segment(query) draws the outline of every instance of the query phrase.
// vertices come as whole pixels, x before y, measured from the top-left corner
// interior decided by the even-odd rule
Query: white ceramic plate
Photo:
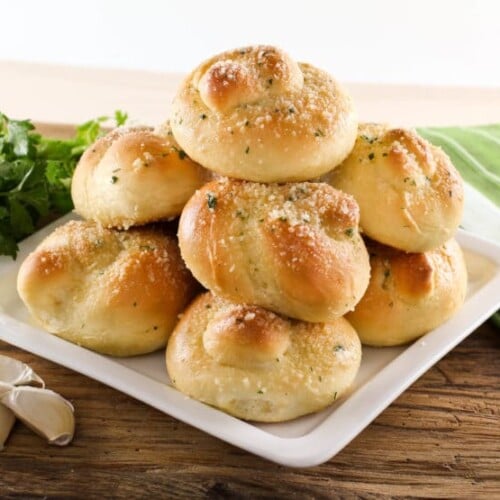
[[[251,452],[281,464],[298,467],[311,466],[324,462],[341,450],[411,384],[479,325],[500,306],[500,246],[461,231],[457,238],[465,251],[469,276],[468,295],[463,308],[449,321],[409,346],[397,348],[364,348],[362,365],[350,394],[322,412],[286,423],[257,425],[239,420],[220,411],[186,397],[171,386],[166,372],[163,352],[127,359],[118,359],[97,354],[51,335],[32,325],[27,312],[16,292],[16,278],[18,267],[26,256],[48,233],[71,217],[64,217],[23,242],[17,261],[0,257],[0,339],[98,380],[208,433]]]

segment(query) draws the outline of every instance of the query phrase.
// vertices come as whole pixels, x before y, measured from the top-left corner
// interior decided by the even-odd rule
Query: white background
[[[0,0],[1,22],[0,59],[60,63],[82,66],[132,68],[176,72],[186,72],[210,55],[226,49],[248,44],[267,43],[280,45],[298,59],[311,62],[330,71],[340,80],[354,82],[375,82],[500,87],[500,0],[401,0],[341,1],[297,0],[280,1],[264,0],[228,1],[220,0],[163,2],[159,0],[122,1]]]

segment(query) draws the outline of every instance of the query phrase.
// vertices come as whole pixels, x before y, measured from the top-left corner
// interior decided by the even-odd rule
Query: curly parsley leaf
[[[74,138],[66,140],[55,139],[44,137],[34,131],[34,125],[28,120],[12,120],[0,112],[0,255],[7,255],[16,258],[18,249],[17,242],[34,232],[48,218],[54,218],[70,211],[73,207],[70,193],[72,176],[77,163],[84,150],[106,132],[104,125],[110,121],[109,117],[102,116],[78,126]],[[128,118],[127,114],[121,111],[116,111],[113,120],[117,126],[125,124]]]

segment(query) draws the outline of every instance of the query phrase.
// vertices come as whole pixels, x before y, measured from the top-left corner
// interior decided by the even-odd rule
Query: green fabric
[[[463,127],[429,127],[416,129],[421,135],[432,143],[441,147],[450,157],[453,163],[460,172],[464,180],[500,207],[500,124]]]

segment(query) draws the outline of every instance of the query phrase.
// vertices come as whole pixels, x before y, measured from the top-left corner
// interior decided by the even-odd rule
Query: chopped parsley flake
[[[213,210],[215,209],[217,204],[217,200],[216,196],[211,193],[207,193],[207,203],[209,210]]]
[[[354,228],[349,228],[344,231],[344,232],[348,237],[352,237],[354,233]]]
[[[118,181],[118,177],[114,175],[111,178],[110,182],[112,183],[110,184],[114,184]]]
[[[241,209],[237,209],[235,213],[235,215],[236,217],[242,219],[240,220],[244,220],[248,218],[248,215],[245,211]]]
[[[373,160],[375,156],[375,155],[372,151],[368,156],[369,160]]]

